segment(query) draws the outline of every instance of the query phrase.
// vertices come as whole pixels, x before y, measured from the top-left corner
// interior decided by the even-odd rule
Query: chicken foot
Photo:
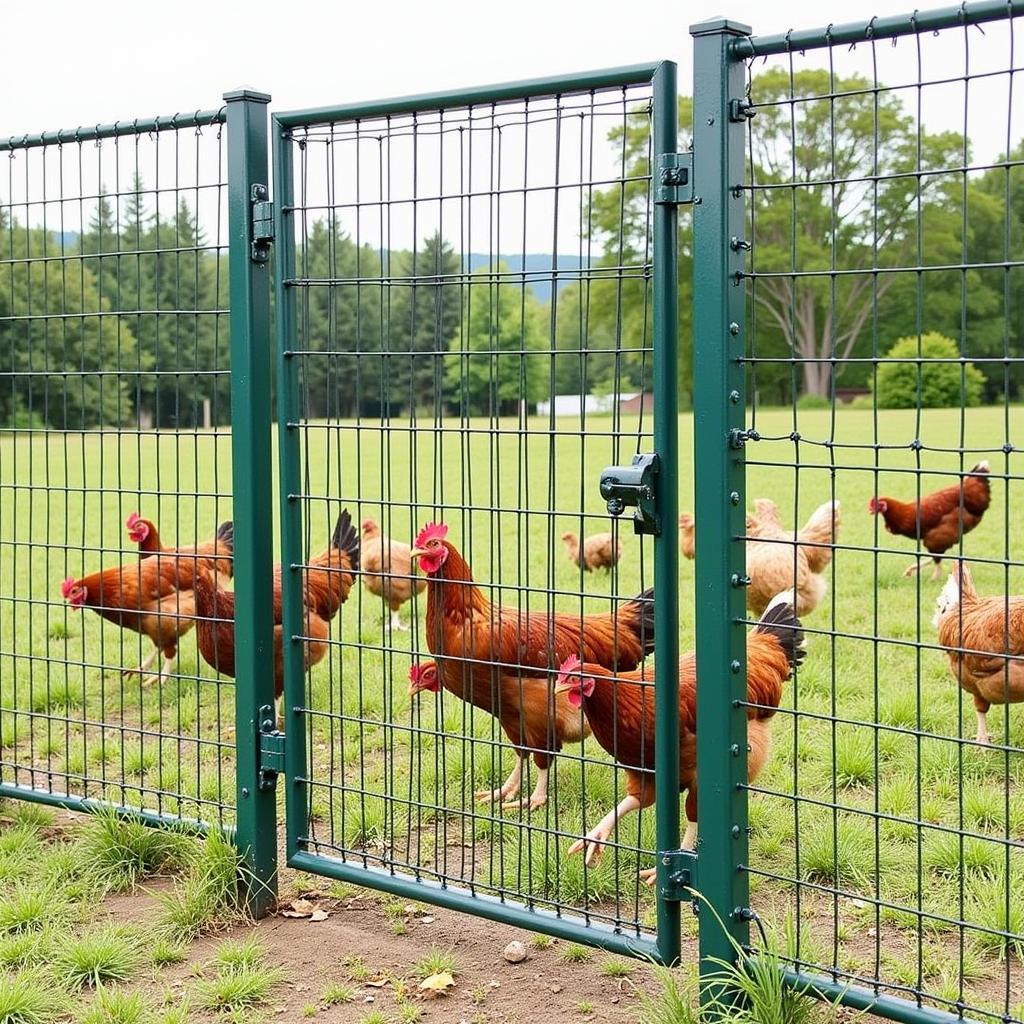
[[[164,657],[160,670],[155,673],[145,674],[160,652],[159,648],[154,648],[153,652],[142,662],[138,668],[123,670],[122,675],[129,676],[137,674],[142,676],[141,686],[145,688],[162,681],[172,675],[175,657]]]
[[[475,792],[475,799],[480,803],[496,802],[500,803],[516,796],[520,792],[523,768],[523,758],[519,757],[511,773],[500,788],[492,790],[483,790]]]
[[[987,725],[987,712],[976,709],[977,728],[976,739],[979,744],[989,745],[991,741]]]
[[[692,821],[687,821],[687,827],[680,848],[684,850],[693,850],[696,844],[697,828],[697,823]],[[654,885],[656,880],[656,868],[642,870],[639,874],[640,881],[648,885]]]
[[[916,562],[907,567],[903,574],[904,577],[910,577],[920,572],[924,558],[923,557],[916,559]],[[942,579],[942,575],[941,559],[935,559],[935,569],[931,577],[931,581],[935,582]]]
[[[409,627],[402,622],[399,611],[396,609],[391,611],[390,618],[390,628],[395,631],[408,631]]]
[[[122,670],[122,676],[130,676],[136,674],[145,675],[161,651],[155,646],[148,656],[146,656],[137,668],[128,669],[128,668]]]
[[[611,834],[620,818],[641,808],[642,804],[638,798],[632,795],[628,795],[611,811],[583,838],[575,842],[568,850],[568,855],[573,855],[585,850],[585,863],[589,866],[600,856],[604,843]]]

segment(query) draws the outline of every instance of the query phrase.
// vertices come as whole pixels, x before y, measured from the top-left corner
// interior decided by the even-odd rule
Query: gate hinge
[[[665,882],[660,888],[660,894],[664,899],[679,902],[693,899],[692,893],[687,893],[687,889],[694,890],[698,889],[698,856],[695,850],[680,849],[658,853],[659,861],[667,868]]]
[[[612,515],[620,515],[627,506],[635,507],[634,520],[634,530],[636,534],[648,534],[656,536],[661,535],[661,520],[656,507],[654,479],[658,472],[659,462],[657,454],[635,454],[630,466],[614,466],[605,468],[601,473],[600,484],[600,493],[607,503],[608,512]]]
[[[259,790],[270,791],[275,788],[277,776],[285,771],[285,750],[286,734],[276,728],[276,712],[273,705],[265,705],[260,708],[259,717],[259,726],[257,734],[259,773]]]
[[[251,260],[257,263],[265,263],[269,260],[271,244],[274,240],[274,209],[273,202],[269,200],[269,194],[266,184],[253,184],[251,189],[252,217]]]
[[[689,204],[694,201],[693,176],[693,152],[686,152],[660,154],[657,158],[657,172],[654,203],[658,205],[672,205]]]

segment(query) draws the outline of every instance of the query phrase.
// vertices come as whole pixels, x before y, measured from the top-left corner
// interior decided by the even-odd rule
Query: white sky
[[[60,0],[49,3],[10,4],[5,7],[0,82],[0,137],[219,106],[222,93],[245,83],[273,95],[272,109],[282,110],[385,97],[668,58],[678,62],[680,91],[691,92],[691,23],[722,14],[749,24],[760,34],[903,13],[914,7],[913,0],[848,0],[832,6],[811,0],[730,0],[656,2],[522,0],[509,4],[439,0],[317,3],[307,0],[280,3],[179,0],[171,6],[115,0],[96,5]],[[971,86],[970,127],[976,158],[993,159],[1006,145],[1007,78]],[[922,118],[930,129],[963,127],[963,86],[950,86],[926,99]],[[963,33],[949,32],[940,40],[924,39],[927,75],[956,74],[963,66]],[[985,34],[970,30],[972,69],[1008,66],[1009,34],[1004,24]],[[888,41],[879,44],[880,79],[914,81],[917,71],[912,40],[892,50]],[[551,251],[552,232],[542,226],[527,239],[529,251]],[[868,70],[869,46],[848,57],[842,71]],[[1012,133],[1021,138],[1018,113]],[[512,252],[520,250],[521,238],[510,243]]]

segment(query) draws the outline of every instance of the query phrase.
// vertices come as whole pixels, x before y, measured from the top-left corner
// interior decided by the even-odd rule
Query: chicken
[[[590,733],[590,728],[580,710],[571,708],[565,696],[552,696],[548,677],[520,675],[514,672],[499,672],[496,686],[481,685],[474,680],[469,691],[451,688],[449,676],[445,675],[445,687],[456,696],[495,716],[517,754],[517,765],[501,789],[478,791],[475,798],[481,802],[503,802],[504,807],[536,809],[546,804],[549,768],[564,742],[582,742]],[[442,678],[436,662],[430,661],[409,668],[410,696],[424,691],[438,692]],[[532,756],[539,772],[533,794],[527,799],[518,800],[525,763]]]
[[[305,575],[304,609],[302,630],[305,637],[304,664],[307,671],[326,655],[330,621],[348,597],[359,561],[358,539],[347,508],[339,515],[329,548],[309,560]],[[214,573],[201,572],[195,582],[195,609],[198,620],[197,637],[200,654],[211,667],[225,676],[235,677],[235,594],[222,589]],[[274,569],[272,588],[274,640],[275,701],[281,700],[283,688],[282,567],[278,564]]]
[[[556,695],[565,695],[573,707],[582,707],[597,742],[626,770],[627,794],[587,835],[572,845],[569,854],[584,852],[587,863],[592,863],[624,815],[651,805],[654,801],[655,725],[653,670],[648,664],[638,671],[615,674],[601,665],[583,663],[573,656],[562,663],[554,690]],[[771,749],[771,719],[779,705],[785,681],[804,655],[802,626],[793,608],[794,594],[790,591],[776,596],[747,638],[748,780],[754,781],[766,761]],[[680,792],[687,791],[685,806],[687,825],[682,847],[693,849],[697,831],[696,703],[697,688],[695,652],[687,652],[679,660],[680,768]],[[654,883],[654,868],[640,874],[645,881]]]
[[[535,674],[547,673],[552,666],[575,652],[612,669],[633,670],[654,647],[654,595],[653,588],[622,604],[615,614],[544,613],[524,608],[492,605],[473,581],[471,570],[455,546],[446,540],[448,525],[429,523],[420,531],[410,557],[417,560],[428,576],[426,626],[428,647],[435,657],[444,657],[445,686],[459,689],[464,664],[485,684],[489,682],[494,662],[505,668],[521,667]]]
[[[160,546],[145,555],[135,565],[120,565],[77,579],[70,577],[62,581],[61,592],[72,609],[91,608],[103,618],[125,629],[147,636],[155,648],[137,668],[125,670],[125,674],[140,674],[144,686],[163,679],[172,671],[179,640],[190,631],[195,623],[194,587],[198,572],[220,571],[229,578],[232,573],[233,523],[223,522],[211,540],[193,547],[167,549]],[[151,535],[157,537],[155,527],[134,515],[128,518],[130,538],[138,544],[145,540],[140,523],[146,523]],[[144,676],[161,651],[164,659],[159,673]]]
[[[975,528],[980,522],[990,503],[989,463],[981,460],[960,483],[921,497],[919,502],[904,502],[888,497],[875,497],[870,500],[868,513],[882,515],[888,532],[918,541],[931,554],[935,564],[932,581],[940,579],[942,556],[959,542],[962,536]],[[923,559],[919,556],[914,563],[905,570],[904,576],[910,576],[919,571]]]
[[[363,571],[363,583],[367,590],[387,602],[390,610],[390,625],[393,630],[404,630],[408,628],[402,623],[399,613],[401,606],[426,588],[426,579],[416,575],[410,556],[411,549],[409,545],[383,536],[379,525],[372,519],[366,518],[362,524],[361,564]]]
[[[580,541],[576,534],[569,532],[562,534],[562,539],[566,546],[569,560],[584,570],[589,572],[599,568],[612,569],[622,557],[622,540],[614,540],[612,533],[598,533],[585,538],[582,545],[582,558]]]
[[[621,605],[615,614],[547,613],[491,604],[473,581],[471,570],[455,546],[446,540],[448,525],[429,523],[420,531],[411,555],[428,575],[426,625],[428,649],[439,659],[445,688],[461,696],[493,693],[494,675],[512,670],[518,681],[519,672],[548,679],[551,669],[573,653],[614,670],[635,669],[654,646],[654,606],[652,589]],[[549,712],[547,695],[542,699],[523,701],[522,716],[536,718],[540,728],[546,730]],[[495,793],[510,792],[515,789],[516,770]],[[525,729],[533,735],[539,727],[532,721]]]
[[[197,634],[198,648],[205,661],[219,673],[233,678],[235,674],[235,593],[222,590],[216,577],[201,570],[196,579],[195,594],[195,608],[198,619]],[[328,648],[329,623],[307,604],[303,613],[304,655],[304,666],[307,671],[325,657]],[[277,722],[281,725],[280,700],[283,694],[284,667],[283,662],[283,638],[281,589],[278,584],[274,590],[273,602],[274,616],[274,660],[275,702],[278,706]]]
[[[797,616],[807,615],[817,607],[827,590],[827,583],[820,575],[830,564],[841,521],[840,502],[825,502],[813,512],[802,529],[794,533],[784,530],[776,502],[761,497],[755,501],[755,514],[746,516],[746,573],[750,580],[746,594],[747,608],[755,615],[762,614],[775,594],[795,588]],[[694,554],[695,525],[692,516],[685,514],[680,517],[681,550],[685,557],[692,558]]]
[[[939,642],[947,651],[952,673],[963,689],[972,695],[977,717],[977,741],[987,745],[990,741],[986,715],[992,704],[1024,703],[1024,596],[1002,596],[982,597],[977,594],[969,570],[962,564],[958,575],[955,569],[939,595],[933,623],[937,628]]]

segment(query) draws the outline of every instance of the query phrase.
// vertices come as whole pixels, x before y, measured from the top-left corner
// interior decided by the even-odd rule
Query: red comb
[[[444,523],[435,523],[431,522],[426,524],[417,536],[415,543],[416,548],[424,548],[428,542],[433,539],[444,540],[448,531],[448,526]]]
[[[416,683],[419,679],[423,670],[420,665],[414,664],[410,666],[408,676],[410,683]]]
[[[125,524],[128,529],[132,529],[140,520],[140,516],[138,512],[134,510],[128,517]]]
[[[72,577],[68,577],[63,580],[61,586],[61,593],[63,598],[67,599],[70,595],[75,585],[76,580]]]
[[[559,674],[564,675],[572,673],[578,673],[581,668],[581,663],[580,658],[576,655],[571,655],[563,661],[559,668]]]

